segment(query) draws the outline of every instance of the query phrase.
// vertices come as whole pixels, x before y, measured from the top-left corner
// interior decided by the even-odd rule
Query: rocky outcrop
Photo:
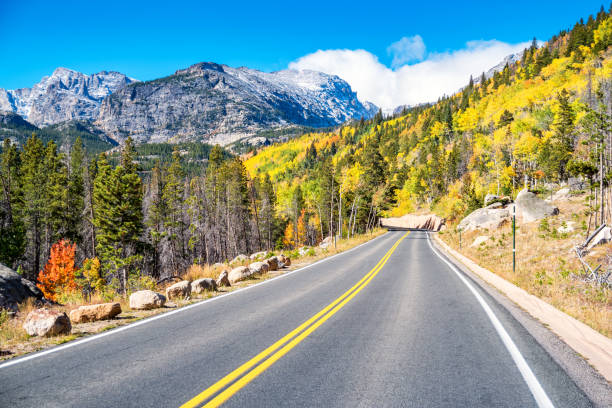
[[[511,217],[511,211],[509,206],[505,208],[499,203],[495,203],[488,207],[475,210],[466,217],[459,223],[458,228],[459,229],[464,232],[481,229],[494,229],[498,228],[505,223],[510,221]]]
[[[45,77],[31,88],[25,88],[14,90],[8,90],[0,89],[0,111],[7,111],[17,113],[30,122],[38,126],[49,125],[71,120],[94,119],[98,117],[101,103],[105,97],[131,83],[135,80],[120,73],[103,71],[96,74],[87,75],[65,68],[57,68],[51,75]]]
[[[217,289],[217,285],[214,279],[208,278],[203,278],[195,280],[191,283],[191,293],[199,294],[206,291],[213,291]]]
[[[250,277],[253,273],[249,267],[244,266],[240,266],[238,267],[233,269],[229,272],[228,277],[230,283],[233,284],[244,280]]]
[[[434,231],[439,231],[445,221],[441,218],[433,214],[422,215],[412,214],[407,214],[398,218],[382,218],[379,224],[383,227],[393,229],[393,228],[404,229],[418,229]]]
[[[69,315],[71,322],[76,323],[92,322],[94,321],[111,319],[123,312],[119,303],[102,303],[104,304],[87,305],[81,306],[71,311]]]
[[[130,308],[136,310],[148,310],[163,307],[166,301],[166,297],[159,293],[155,292],[151,290],[143,290],[132,293],[130,296],[129,301]]]
[[[0,265],[0,308],[4,308],[17,312],[18,304],[30,299],[34,299],[39,301],[43,301],[43,293],[37,288],[35,284],[21,276],[9,268],[1,264]]]
[[[46,308],[42,308],[31,311],[27,316],[23,325],[23,327],[30,336],[46,336],[46,337],[70,333],[72,328],[70,320],[66,314],[66,313],[48,309]]]
[[[178,71],[174,75],[147,82],[134,83],[115,92],[104,100],[96,123],[116,140],[123,140],[128,134],[138,142],[199,141],[224,145],[242,138],[254,136],[260,131],[275,128],[302,126],[325,127],[337,125],[351,119],[370,118],[376,113],[372,106],[362,104],[348,84],[339,77],[313,71],[301,70],[287,70],[267,73],[243,67],[236,68],[209,62],[203,62]]]
[[[180,298],[185,298],[189,296],[191,292],[191,286],[189,281],[186,280],[175,283],[166,289],[166,296],[167,300]]]
[[[547,203],[543,200],[539,198],[533,193],[525,189],[524,189],[519,192],[515,201],[517,217],[521,219],[525,223],[527,223],[542,219],[546,217],[559,214],[559,209]]]
[[[223,271],[219,276],[216,281],[216,286],[219,287],[229,287],[232,285],[231,284],[228,277],[228,273],[227,271]]]

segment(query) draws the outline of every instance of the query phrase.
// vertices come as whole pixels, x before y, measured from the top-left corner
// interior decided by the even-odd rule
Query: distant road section
[[[146,406],[311,407],[588,407],[593,405],[578,386],[513,316],[475,283],[433,250],[425,231],[392,231],[354,250],[231,295],[218,298],[135,327],[0,368],[0,405],[10,407],[142,407]]]

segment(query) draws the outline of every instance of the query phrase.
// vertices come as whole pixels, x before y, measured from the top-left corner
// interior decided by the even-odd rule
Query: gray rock
[[[556,215],[560,212],[557,207],[552,206],[536,196],[535,194],[525,189],[524,189],[519,192],[515,201],[517,217],[521,218],[523,222],[527,223],[542,219],[549,216]]]
[[[229,287],[232,285],[231,284],[228,277],[228,272],[226,271],[221,272],[221,273],[216,281],[216,286],[219,287]]]
[[[26,318],[23,327],[30,336],[51,336],[70,333],[72,328],[70,320],[65,312],[60,312],[44,308],[31,311]]]
[[[122,311],[120,304],[116,302],[107,303],[81,306],[71,311],[69,315],[71,322],[76,323],[91,322],[101,320],[106,320],[111,319],[120,314]]]
[[[244,280],[248,278],[253,274],[252,270],[248,267],[244,266],[240,266],[238,267],[233,269],[229,272],[228,277],[230,283],[233,284]]]
[[[255,262],[251,264],[250,263],[249,268],[253,275],[257,274],[261,274],[265,273],[269,271],[269,267],[267,263],[263,262]]]
[[[129,304],[131,309],[140,310],[148,310],[163,307],[166,301],[166,297],[159,293],[155,292],[151,290],[141,290],[131,294],[129,300]]]
[[[18,308],[18,304],[23,302],[30,298],[42,301],[43,299],[43,293],[38,289],[34,283],[24,278],[9,268],[1,264],[0,265],[0,308],[5,308],[16,312]]]
[[[263,261],[268,265],[270,271],[274,271],[278,270],[279,266],[279,262],[278,257],[274,256],[273,256]]]
[[[185,298],[189,296],[191,292],[191,286],[189,281],[185,280],[176,283],[172,285],[166,289],[166,298],[169,299],[181,298]]]
[[[509,208],[481,208],[474,211],[462,220],[458,225],[458,229],[465,232],[480,229],[496,229],[511,219],[511,213]]]
[[[209,291],[213,291],[217,289],[217,285],[214,279],[208,278],[203,278],[195,280],[191,283],[191,293],[195,293],[198,294],[208,290]]]

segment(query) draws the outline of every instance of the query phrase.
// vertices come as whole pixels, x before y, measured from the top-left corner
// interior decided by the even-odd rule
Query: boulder
[[[568,188],[572,191],[578,191],[583,190],[587,187],[585,181],[579,178],[569,178],[567,184]]]
[[[258,260],[265,259],[268,253],[266,252],[268,251],[260,251],[262,252],[257,252],[251,255],[250,258],[252,260]]]
[[[474,211],[467,216],[459,223],[458,228],[459,229],[464,232],[480,229],[496,229],[511,219],[511,211],[507,208],[490,208],[481,208]]]
[[[269,271],[269,267],[267,263],[263,262],[255,262],[251,264],[250,263],[249,268],[254,276],[256,274],[261,274],[265,273]]]
[[[191,286],[189,281],[183,280],[172,285],[166,289],[166,299],[181,298],[185,298],[189,296],[191,292]]]
[[[489,239],[489,236],[478,236],[473,242],[470,246],[473,247],[478,247]]]
[[[87,305],[81,306],[71,311],[69,315],[71,322],[76,323],[80,323],[111,319],[121,313],[122,309],[119,303],[102,303],[104,304]]]
[[[228,277],[230,283],[233,284],[239,282],[248,278],[252,275],[251,269],[248,267],[244,266],[240,266],[238,267],[233,269],[229,272]]]
[[[612,240],[612,231],[610,227],[606,226],[596,235],[592,238],[587,247],[587,250],[591,250],[595,246],[609,242]]]
[[[563,188],[553,194],[552,199],[552,201],[561,201],[569,199],[570,195],[570,189],[568,188]]]
[[[269,258],[264,261],[268,266],[270,271],[275,271],[279,269],[279,262],[278,257],[274,256]]]
[[[30,336],[51,336],[70,333],[72,327],[69,319],[66,313],[48,309],[46,308],[41,308],[32,311],[28,314],[24,323],[23,327]]]
[[[219,287],[230,287],[231,285],[228,276],[228,272],[226,271],[221,272],[221,273],[216,281],[216,286]]]
[[[278,264],[279,269],[285,267],[287,267],[291,265],[291,261],[290,258],[285,256],[286,255],[280,254],[282,255],[277,256],[278,262],[279,260],[279,266]]]
[[[229,263],[232,264],[236,264],[243,263],[249,260],[249,259],[250,258],[243,254],[239,254]]]
[[[523,222],[527,223],[542,219],[548,216],[560,214],[558,208],[552,206],[536,196],[537,195],[525,189],[524,189],[519,192],[515,201],[517,217],[521,218]]]
[[[319,245],[320,248],[324,249],[328,247],[332,244],[332,238],[333,237],[329,236],[322,240],[322,241]]]
[[[166,301],[166,297],[159,293],[155,292],[151,290],[143,290],[132,293],[130,296],[129,303],[131,309],[140,310],[148,310],[163,307]]]
[[[208,278],[201,278],[191,282],[191,293],[195,293],[198,294],[208,290],[213,291],[217,289],[217,285],[214,279]]]
[[[407,214],[398,218],[384,218],[380,220],[380,225],[389,229],[397,228],[400,229],[418,229],[434,231],[439,231],[443,224],[444,226],[445,220],[433,214],[422,215],[412,214]]]
[[[0,308],[4,308],[16,312],[18,309],[18,304],[23,302],[29,299],[33,299],[43,301],[44,298],[42,293],[33,282],[23,278],[18,274],[9,268],[1,264],[0,265]]]

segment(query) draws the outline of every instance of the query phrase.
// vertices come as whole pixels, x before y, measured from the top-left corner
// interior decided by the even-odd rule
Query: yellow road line
[[[201,393],[181,406],[181,408],[192,408],[196,407],[225,387],[272,353],[274,354],[261,364],[209,402],[203,407],[217,407],[246,385],[303,340],[339,310],[369,283],[373,278],[380,271],[399,244],[409,233],[409,231],[400,238],[377,264],[377,265],[346,292],[323,309],[272,345]],[[275,353],[273,353],[288,341],[291,341]],[[310,325],[316,321],[316,323],[306,329]]]

